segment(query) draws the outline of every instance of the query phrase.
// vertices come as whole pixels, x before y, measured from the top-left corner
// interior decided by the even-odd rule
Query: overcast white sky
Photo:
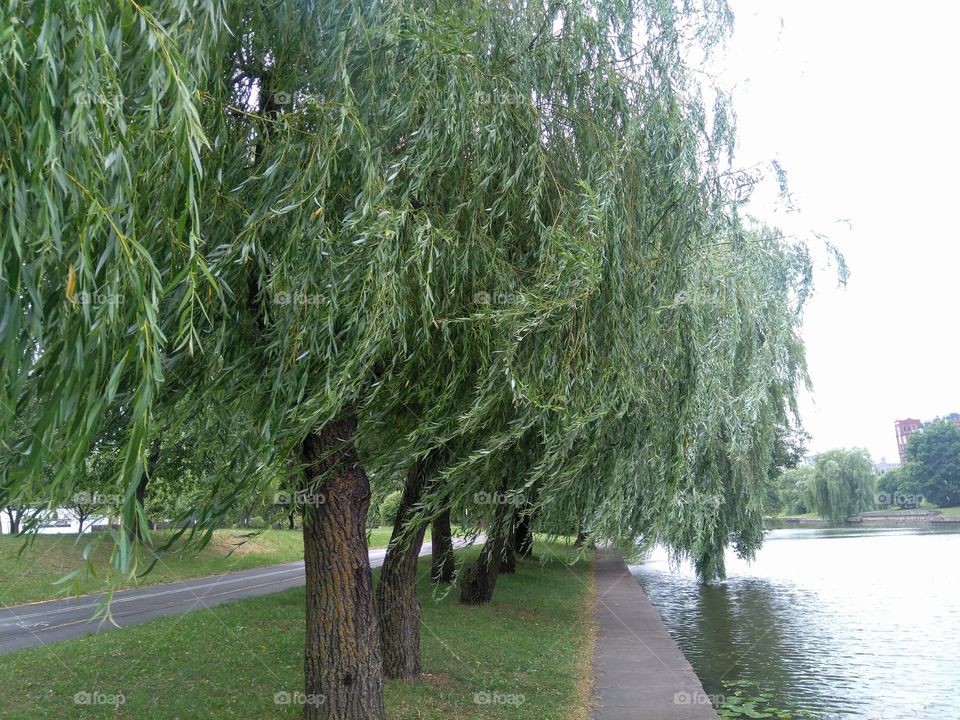
[[[786,170],[800,215],[772,217],[788,231],[815,229],[827,233],[845,254],[852,273],[846,290],[840,290],[829,270],[819,273],[817,291],[807,313],[804,333],[815,392],[802,403],[804,423],[814,436],[809,449],[816,452],[839,446],[867,446],[875,459],[898,460],[893,420],[906,417],[925,419],[960,410],[960,324],[958,320],[960,249],[957,214],[960,210],[960,77],[956,33],[960,23],[960,3],[938,0],[899,3],[858,0],[731,0],[736,17],[735,33],[725,52],[723,84],[733,86],[740,138],[739,165],[777,158]]]

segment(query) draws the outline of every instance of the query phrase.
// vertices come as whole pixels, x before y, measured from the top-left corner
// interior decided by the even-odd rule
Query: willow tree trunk
[[[431,577],[434,582],[450,582],[454,579],[455,568],[450,517],[450,510],[446,509],[433,519],[431,531],[432,560]]]
[[[384,720],[383,677],[380,637],[374,605],[365,524],[370,498],[368,479],[358,460],[354,446],[356,419],[348,417],[335,420],[307,437],[300,448],[309,481],[326,477],[319,492],[308,492],[303,525],[306,591],[305,695],[304,716],[306,720]]]
[[[583,546],[586,542],[587,538],[587,533],[582,529],[578,531],[574,544],[574,548],[579,548]]]
[[[8,517],[11,535],[18,535],[20,531],[20,523],[23,513],[22,509],[9,507],[5,509]]]
[[[515,515],[514,536],[514,545],[516,553],[521,557],[533,557],[533,537],[531,529],[531,518],[527,509],[519,512]]]
[[[515,513],[512,512],[508,514],[509,521],[507,521],[504,533],[504,537],[501,561],[498,570],[498,574],[515,574],[516,570],[516,556],[514,524]]]
[[[151,474],[160,459],[161,441],[159,435],[151,443],[150,450],[142,471],[135,493],[137,503],[146,518],[146,492]],[[137,514],[127,532],[129,542],[144,540],[144,529],[139,516]],[[146,526],[150,527],[149,519]]]
[[[425,460],[413,464],[408,472],[390,541],[381,571],[377,592],[377,607],[380,626],[385,677],[393,679],[414,679],[420,675],[420,631],[421,613],[416,588],[416,569],[426,527],[422,522],[411,528],[417,505],[421,499],[426,469]]]
[[[506,537],[510,529],[509,522],[511,514],[504,502],[498,505],[492,528],[478,558],[462,575],[460,600],[462,604],[475,605],[485,604],[492,599],[497,577],[506,546]]]

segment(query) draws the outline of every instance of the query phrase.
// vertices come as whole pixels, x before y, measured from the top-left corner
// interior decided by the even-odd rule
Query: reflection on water
[[[728,579],[701,586],[688,566],[670,569],[665,553],[657,548],[643,564],[630,568],[702,680],[707,694],[723,694],[723,682],[750,681],[775,696],[774,705],[810,710],[822,718],[860,718],[872,720],[960,720],[960,534],[959,530],[830,528],[771,530],[752,564],[727,554]]]

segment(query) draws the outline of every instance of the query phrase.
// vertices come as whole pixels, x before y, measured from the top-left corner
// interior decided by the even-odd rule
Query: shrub
[[[392,527],[395,521],[400,505],[402,495],[401,491],[397,490],[387,495],[379,507],[380,522],[381,526]]]

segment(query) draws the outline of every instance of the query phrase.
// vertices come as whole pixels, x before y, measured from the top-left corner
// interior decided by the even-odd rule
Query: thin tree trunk
[[[516,512],[509,512],[504,534],[504,538],[501,562],[498,570],[498,574],[515,574],[516,570],[515,535],[514,527]]]
[[[161,445],[161,440],[159,436],[153,440],[148,457],[144,465],[136,491],[136,502],[146,514],[146,492],[149,481],[149,474],[159,461]],[[137,515],[127,531],[127,538],[131,543],[135,539],[141,542],[144,538],[144,531]],[[148,519],[147,524],[148,528],[152,529],[152,525]]]
[[[579,548],[583,546],[587,539],[587,533],[582,529],[578,531],[574,544],[574,547]]]
[[[531,517],[529,512],[526,508],[516,513],[515,518],[514,544],[516,553],[521,557],[533,557],[533,535],[531,529]]]
[[[453,581],[455,570],[455,562],[454,558],[450,517],[450,509],[448,508],[434,518],[432,523],[431,534],[432,560],[431,577],[433,581],[447,583]]]
[[[421,499],[428,460],[414,462],[409,469],[377,589],[377,606],[380,625],[385,677],[393,679],[414,679],[420,675],[420,606],[416,590],[416,573],[419,554],[423,542],[426,526],[420,522],[411,532],[410,525],[416,513],[416,507]]]
[[[353,448],[357,421],[350,416],[333,421],[304,440],[301,450],[309,481],[325,477],[320,493],[310,493],[305,509],[303,528],[306,577],[305,720],[384,720],[383,673],[380,637],[374,605],[365,524],[370,498],[369,482]]]
[[[22,509],[7,508],[6,511],[8,515],[10,530],[10,535],[18,535],[20,531],[20,524],[23,514],[24,514]]]
[[[460,583],[461,587],[460,601],[464,604],[475,605],[485,604],[492,599],[501,562],[504,554],[511,513],[504,502],[497,506],[493,525],[477,561],[463,572]]]

